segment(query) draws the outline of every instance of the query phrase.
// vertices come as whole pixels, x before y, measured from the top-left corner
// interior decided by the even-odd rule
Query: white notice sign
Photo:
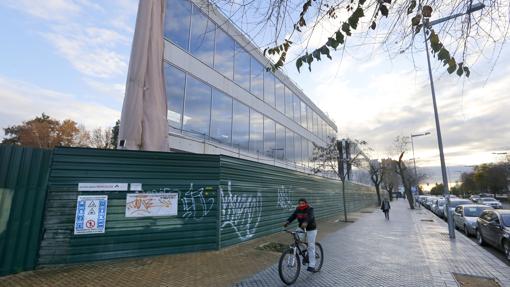
[[[130,186],[130,191],[143,191],[142,187],[142,183],[131,183]]]
[[[107,206],[107,200],[108,200],[106,195],[99,195],[95,196],[78,196],[75,221],[74,232],[75,235],[79,234],[83,234],[104,233],[105,231],[106,214]]]
[[[128,191],[128,184],[126,183],[79,183],[78,187],[78,191]]]
[[[160,193],[142,194],[139,193],[135,194],[127,194],[126,199],[126,204],[125,217],[144,217],[167,216],[173,216],[177,215],[178,199],[178,193]]]

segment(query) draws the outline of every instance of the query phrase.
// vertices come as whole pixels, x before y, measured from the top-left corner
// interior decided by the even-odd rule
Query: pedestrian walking
[[[389,212],[391,208],[389,201],[387,198],[384,198],[384,199],[381,204],[381,210],[384,212],[386,220],[389,220]]]

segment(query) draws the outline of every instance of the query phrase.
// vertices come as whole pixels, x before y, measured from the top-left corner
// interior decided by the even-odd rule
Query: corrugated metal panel
[[[40,249],[39,264],[60,264],[128,257],[154,255],[212,249],[218,248],[217,203],[217,188],[219,180],[219,156],[205,155],[111,150],[79,149],[63,148],[55,150],[50,174],[46,212],[44,222],[44,234]],[[144,192],[179,192],[178,216],[169,217],[125,218],[126,192],[78,192],[79,182],[114,183],[142,183]],[[77,195],[108,195],[106,229],[104,234],[82,235],[73,235]]]
[[[32,270],[35,266],[40,237],[41,226],[46,192],[47,181],[51,151],[6,145],[0,145],[0,276],[27,270]]]
[[[259,163],[222,156],[221,161],[221,185],[220,189],[221,201],[221,225],[220,242],[222,247],[279,231],[283,223],[295,208],[298,199],[304,197],[313,205],[317,218],[323,218],[343,211],[343,204],[341,190],[341,182],[310,175],[286,169]],[[346,203],[348,212],[355,211],[365,207],[375,205],[376,201],[375,193],[371,188],[347,182],[346,189]]]

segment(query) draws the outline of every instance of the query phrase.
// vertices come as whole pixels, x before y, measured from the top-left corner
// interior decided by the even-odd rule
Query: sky
[[[110,127],[120,118],[130,52],[138,4],[137,0],[94,1],[90,0],[5,0],[0,2],[0,35],[3,40],[0,49],[0,127],[18,124],[44,112],[60,120],[70,118],[90,129],[98,127]],[[379,158],[395,155],[391,148],[394,137],[429,132],[428,136],[413,138],[417,165],[431,170],[439,165],[436,131],[424,48],[395,57],[388,57],[385,51],[376,47],[361,56],[358,48],[333,53],[333,59],[314,64],[312,73],[305,70],[298,74],[293,63],[287,64],[284,70],[303,90],[309,97],[335,121],[339,129],[339,136],[366,140],[374,151],[373,156]],[[483,58],[471,67],[472,76],[468,79],[447,74],[441,66],[433,60],[433,70],[446,162],[452,177],[456,177],[472,165],[500,160],[500,156],[491,153],[510,151],[510,47],[505,45],[496,64],[491,66],[492,60]],[[405,158],[413,158],[411,150]]]

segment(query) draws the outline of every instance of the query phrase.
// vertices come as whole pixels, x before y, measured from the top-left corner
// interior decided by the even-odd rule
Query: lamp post
[[[417,172],[415,158],[414,147],[413,138],[416,137],[425,136],[430,134],[430,132],[424,132],[426,133],[416,134],[411,134],[411,138],[412,146],[413,158],[414,170],[416,181],[417,179]]]
[[[427,35],[426,30],[434,25],[450,20],[463,15],[469,14],[476,11],[484,8],[486,6],[482,3],[478,3],[471,6],[466,12],[462,13],[455,14],[450,16],[431,21],[427,18],[423,17],[423,25],[424,27],[423,32],[425,43],[426,52],[427,58],[428,70],[432,96],[435,119],[437,138],[440,157],[443,184],[444,186],[444,195],[446,199],[446,206],[448,214],[448,224],[449,236],[451,239],[455,239],[455,232],[454,228],[453,219],[449,208],[450,204],[450,197],[448,187],[448,183],[447,174],[443,150],[442,138],[438,113],[436,101],[434,84],[433,80],[432,71],[430,63],[430,57],[428,48]],[[420,8],[421,10],[421,3]]]

